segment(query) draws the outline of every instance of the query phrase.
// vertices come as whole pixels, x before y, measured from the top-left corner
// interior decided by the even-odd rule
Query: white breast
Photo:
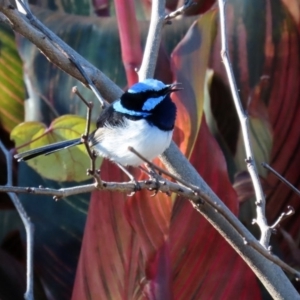
[[[173,131],[163,131],[154,126],[152,126],[143,119],[135,121],[124,119],[124,126],[120,127],[105,127],[100,129],[106,132],[100,135],[104,138],[102,138],[98,144],[94,145],[94,150],[97,151],[99,155],[110,159],[123,165],[137,166],[143,164],[144,162],[134,154],[128,150],[129,145],[146,158],[151,161],[156,157],[161,154],[169,147],[172,137]]]

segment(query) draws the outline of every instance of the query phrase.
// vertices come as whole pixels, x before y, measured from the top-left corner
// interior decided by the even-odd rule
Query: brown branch
[[[87,84],[85,79],[75,66],[71,63],[69,59],[60,49],[76,58],[77,62],[83,67],[87,75],[95,85],[105,99],[112,101],[119,98],[123,91],[112,81],[85,59],[65,43],[40,22],[39,26],[43,32],[42,32],[33,25],[31,24],[29,19],[18,11],[17,9],[10,4],[8,0],[0,0],[0,12],[4,14],[13,30],[14,30],[25,37],[39,48],[39,49],[49,61],[68,74],[85,84]],[[50,39],[46,38],[44,33],[46,30],[50,36]]]
[[[97,187],[97,183],[58,189],[54,189],[39,187],[27,187],[5,186],[0,186],[0,192],[26,193],[27,194],[39,195],[54,196],[60,199],[66,197],[83,193],[90,193],[96,190],[116,191],[125,193],[129,193],[135,191],[136,187],[135,182],[109,182],[103,181],[101,187]],[[159,191],[165,193],[172,192],[180,195],[187,198],[192,198],[196,199],[197,197],[193,191],[188,188],[179,185],[170,181],[166,180],[160,181],[160,186]],[[150,190],[155,189],[156,185],[156,180],[147,180],[145,181],[140,181],[138,182],[141,188]]]
[[[221,215],[232,225],[242,238],[245,244],[251,247],[257,251],[263,256],[276,264],[288,272],[297,277],[300,277],[300,273],[296,270],[289,266],[277,257],[271,254],[257,242],[255,238],[249,239],[249,240],[243,237],[243,232],[240,225],[236,223],[235,219],[221,206],[216,203],[212,202],[210,198],[198,188],[196,189],[180,185],[165,179],[159,182],[159,191],[167,194],[172,192],[185,198],[189,199],[196,210],[199,210],[199,207],[209,205]],[[136,191],[136,184],[133,182],[108,182],[102,181],[102,186],[99,187],[97,183],[73,187],[69,188],[53,189],[38,187],[26,187],[4,186],[0,186],[0,192],[26,193],[27,194],[52,196],[56,200],[61,199],[66,197],[83,193],[89,193],[98,190],[116,191],[126,193],[131,193]],[[138,184],[143,191],[145,189],[150,190],[157,189],[157,182],[154,180],[147,180],[145,181],[139,181]],[[152,163],[151,166],[174,179],[175,180],[179,180],[175,176],[160,168]],[[137,153],[136,151],[131,149],[132,153]],[[138,156],[142,159],[144,157]]]

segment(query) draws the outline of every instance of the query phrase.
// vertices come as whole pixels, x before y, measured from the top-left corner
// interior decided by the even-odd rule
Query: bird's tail
[[[63,149],[66,149],[70,147],[82,144],[81,140],[82,139],[78,138],[76,139],[59,142],[41,147],[20,153],[16,154],[14,157],[19,161],[25,161],[44,154],[44,155],[48,155]]]

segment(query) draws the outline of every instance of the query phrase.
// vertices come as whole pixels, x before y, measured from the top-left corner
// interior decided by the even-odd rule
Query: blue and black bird
[[[144,163],[137,155],[128,150],[129,146],[133,147],[139,153],[150,161],[162,153],[169,147],[172,137],[176,116],[176,106],[170,98],[170,94],[178,90],[177,84],[166,85],[162,82],[154,79],[148,79],[135,84],[131,87],[119,98],[102,111],[98,118],[96,125],[97,129],[88,136],[89,145],[96,155],[107,158],[114,162],[123,166],[138,166]],[[25,161],[43,154],[48,155],[57,151],[81,144],[82,142],[81,138],[59,142],[14,155],[18,161]]]

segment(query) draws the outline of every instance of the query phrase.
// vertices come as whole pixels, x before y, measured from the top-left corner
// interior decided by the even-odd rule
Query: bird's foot
[[[87,169],[87,175],[92,176],[94,178],[95,182],[96,188],[101,188],[103,187],[103,183],[100,176],[100,171],[101,173],[100,169],[97,170]]]
[[[132,177],[130,181],[130,183],[133,183],[134,185],[134,190],[130,193],[126,195],[130,197],[133,196],[136,192],[141,190],[141,187],[138,181],[133,177]]]
[[[145,164],[146,169],[145,169],[142,167],[139,168],[144,171],[149,177],[149,180],[154,181],[155,181],[155,188],[154,188],[150,190],[154,190],[154,193],[150,196],[152,197],[156,196],[160,189],[161,185],[160,181],[162,181],[163,180],[160,174],[158,174],[152,166],[148,164]]]
[[[141,187],[139,183],[129,171],[124,167],[121,164],[117,163],[116,163],[123,172],[129,177],[130,181],[130,183],[133,183],[134,185],[134,189],[130,194],[126,194],[129,196],[133,196],[136,192],[141,190]]]

